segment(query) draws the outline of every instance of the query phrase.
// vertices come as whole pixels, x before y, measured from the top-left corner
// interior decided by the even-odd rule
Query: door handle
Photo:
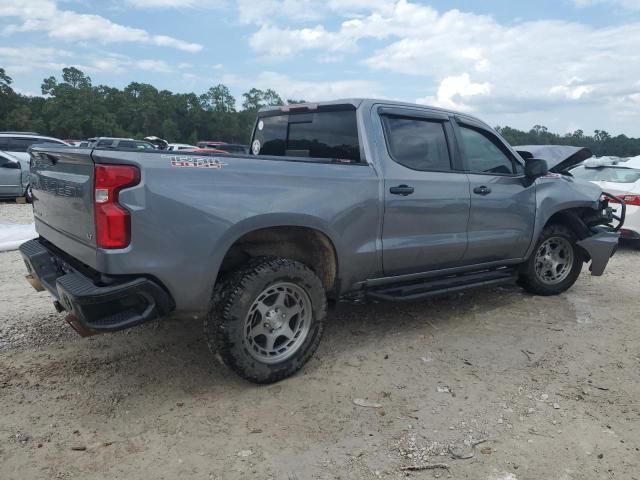
[[[480,195],[487,195],[491,193],[491,189],[485,186],[481,186],[473,189],[473,192]]]
[[[414,188],[404,184],[395,187],[391,187],[389,190],[390,193],[396,195],[407,196],[413,193],[414,193]]]

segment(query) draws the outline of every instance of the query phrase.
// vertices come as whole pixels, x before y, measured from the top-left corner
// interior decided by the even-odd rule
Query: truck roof
[[[261,108],[259,112],[276,111],[280,110],[284,112],[307,109],[313,110],[321,106],[353,105],[356,109],[369,105],[382,104],[392,106],[416,108],[458,116],[473,120],[486,126],[491,128],[488,124],[477,117],[465,113],[443,108],[426,105],[387,99],[371,98],[345,98],[328,101],[309,102],[279,106],[269,106]]]

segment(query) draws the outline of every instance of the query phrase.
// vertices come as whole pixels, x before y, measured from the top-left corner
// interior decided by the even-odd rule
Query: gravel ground
[[[331,313],[325,337],[316,355],[299,374],[276,385],[259,387],[245,382],[217,364],[207,350],[200,322],[169,319],[120,333],[81,339],[56,314],[47,293],[37,293],[23,280],[24,268],[17,252],[0,253],[0,479],[179,479],[354,479],[445,478],[485,480],[640,479],[640,325],[638,313],[638,288],[640,284],[640,252],[622,247],[602,278],[590,278],[586,270],[571,291],[558,297],[533,297],[514,287],[475,291],[408,305],[388,304],[346,305]],[[30,206],[0,203],[0,223],[30,223]],[[401,468],[428,464],[445,464],[449,468],[408,472]]]

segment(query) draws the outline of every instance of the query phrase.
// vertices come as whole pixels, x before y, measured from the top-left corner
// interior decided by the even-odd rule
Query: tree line
[[[91,78],[75,67],[63,68],[61,80],[52,76],[44,79],[41,86],[42,96],[28,96],[15,92],[12,87],[13,81],[0,66],[0,130],[33,131],[61,138],[84,139],[96,136],[109,136],[142,138],[153,134],[173,142],[194,143],[201,139],[226,141],[236,143],[248,143],[257,110],[264,106],[280,105],[303,102],[303,100],[284,99],[271,89],[262,90],[253,88],[243,94],[240,106],[227,87],[221,84],[211,87],[204,93],[174,93],[168,90],[159,90],[150,84],[134,82],[122,89],[101,85],[93,85]],[[640,138],[631,138],[624,135],[613,136],[603,130],[595,130],[592,136],[580,130],[562,135],[550,132],[545,126],[537,125],[528,131],[524,131],[505,126],[496,128],[512,145],[541,144],[571,145],[589,147],[596,156],[608,155],[625,157],[640,155]]]

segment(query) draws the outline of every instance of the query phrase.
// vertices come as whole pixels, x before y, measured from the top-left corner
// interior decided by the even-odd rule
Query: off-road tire
[[[549,296],[561,294],[570,288],[577,280],[581,272],[584,261],[584,253],[580,247],[576,244],[577,239],[573,232],[565,226],[557,224],[550,224],[545,227],[542,232],[534,250],[529,259],[523,265],[519,277],[519,283],[525,290],[536,295]],[[573,264],[567,277],[556,284],[551,285],[542,282],[538,277],[535,270],[536,253],[541,245],[548,239],[554,237],[561,237],[567,239],[571,245],[573,252]]]
[[[204,324],[205,335],[211,352],[230,368],[242,377],[252,382],[262,384],[274,383],[290,376],[302,368],[314,353],[318,346],[324,329],[327,309],[326,294],[321,281],[311,269],[299,262],[285,258],[262,257],[252,259],[249,263],[229,275],[216,286],[208,314]],[[306,338],[295,353],[290,357],[278,363],[272,364],[263,363],[252,356],[247,349],[244,330],[246,317],[253,302],[268,287],[284,281],[294,284],[304,289],[311,302],[312,318]]]

